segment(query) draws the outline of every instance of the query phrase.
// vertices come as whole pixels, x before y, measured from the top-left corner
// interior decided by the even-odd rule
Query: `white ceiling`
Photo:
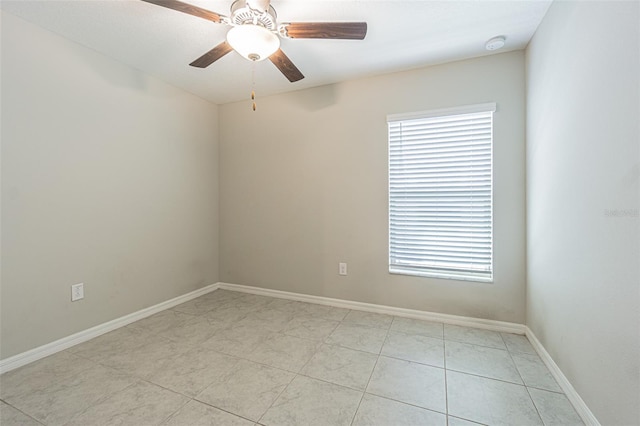
[[[302,80],[291,84],[268,60],[255,64],[255,81],[257,94],[262,96],[296,90],[357,78],[525,48],[550,5],[551,0],[468,1],[344,0],[272,0],[279,22],[330,21],[367,21],[368,33],[364,41],[340,40],[282,40],[281,48],[306,77]],[[229,27],[138,0],[73,0],[19,1],[3,0],[0,4],[3,11],[13,14],[210,101],[219,104],[246,99],[252,85],[252,64],[233,51],[204,70],[187,65],[223,40]],[[183,0],[227,16],[232,0]],[[484,45],[487,39],[501,34],[507,38],[505,47],[497,52],[486,52]]]

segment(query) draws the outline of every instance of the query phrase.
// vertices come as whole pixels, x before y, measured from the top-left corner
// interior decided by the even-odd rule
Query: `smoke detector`
[[[503,47],[504,47],[506,39],[504,36],[496,36],[487,41],[485,45],[486,50],[493,51],[493,50],[497,50]]]

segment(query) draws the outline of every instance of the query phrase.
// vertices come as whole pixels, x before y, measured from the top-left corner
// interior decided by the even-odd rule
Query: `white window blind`
[[[393,273],[468,280],[493,281],[492,247],[492,129],[495,104],[484,104],[469,107],[403,115],[388,116],[389,142],[389,243],[390,247],[389,270]]]

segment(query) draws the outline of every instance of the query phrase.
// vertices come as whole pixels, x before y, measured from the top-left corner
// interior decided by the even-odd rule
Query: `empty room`
[[[3,0],[0,4],[1,261],[0,266],[0,425],[173,425],[462,426],[485,425],[640,425],[640,1],[557,0],[469,1],[368,0]]]

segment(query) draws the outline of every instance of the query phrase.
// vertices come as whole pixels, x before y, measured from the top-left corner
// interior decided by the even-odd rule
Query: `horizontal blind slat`
[[[416,118],[389,122],[389,212],[390,272],[432,274],[439,276],[492,280],[492,111],[483,113],[451,114],[440,117]]]

